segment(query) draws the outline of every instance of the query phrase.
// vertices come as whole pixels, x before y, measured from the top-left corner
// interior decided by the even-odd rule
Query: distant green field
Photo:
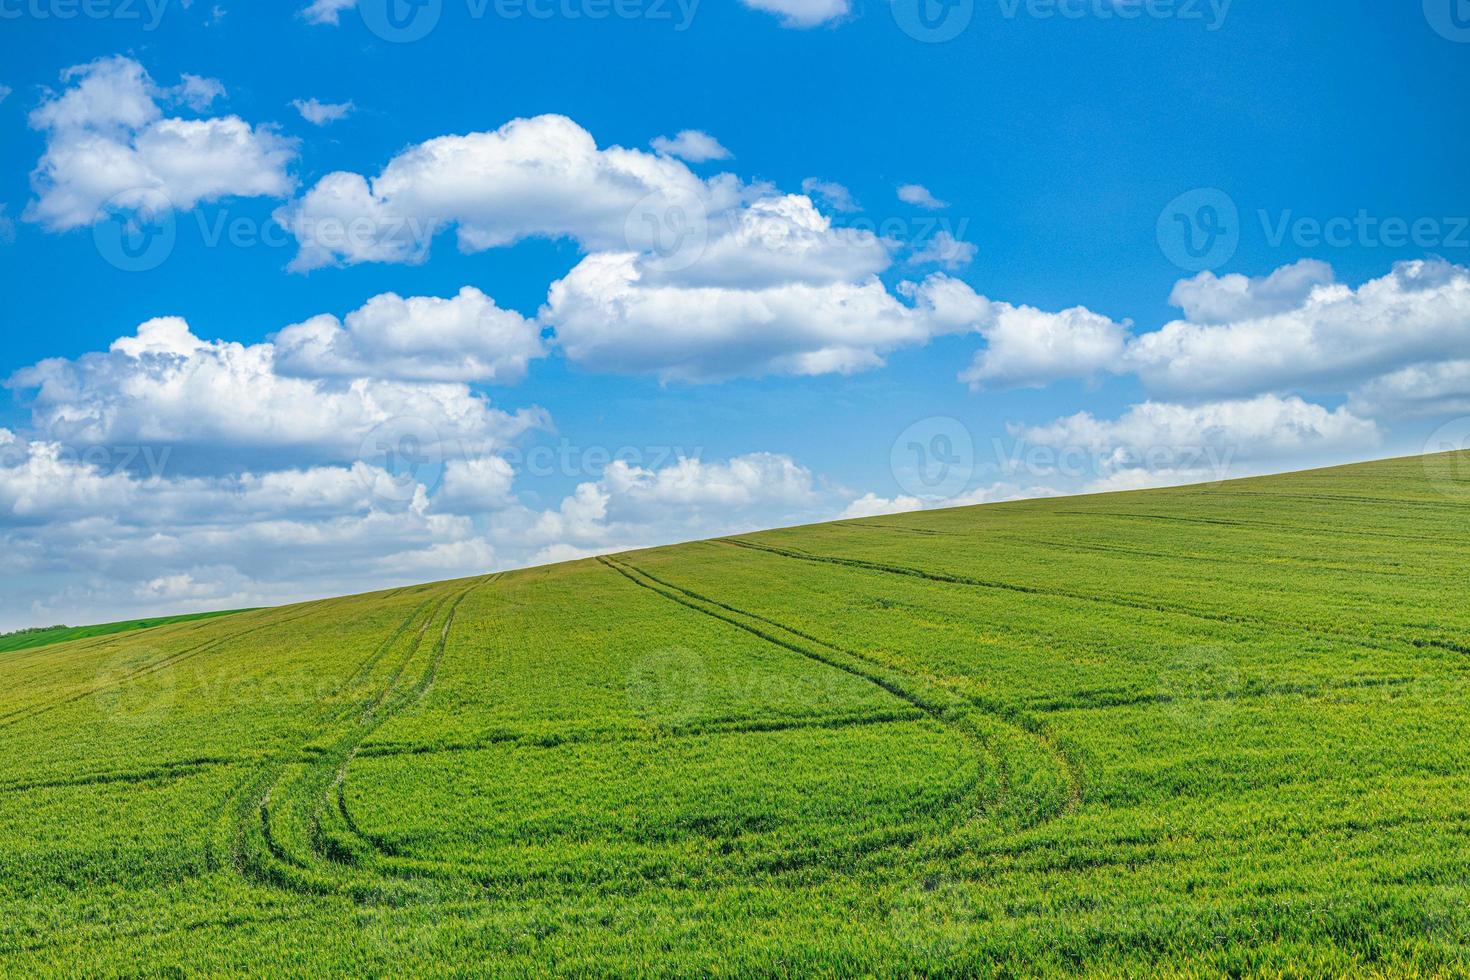
[[[1005,504],[777,531],[68,642],[0,660],[0,974],[308,974],[1215,975],[1470,974],[1470,456],[1438,456],[1191,488]]]
[[[51,645],[58,643],[126,632],[234,614],[240,610],[225,611],[136,620],[83,627],[70,627],[62,626],[0,635],[0,653]]]

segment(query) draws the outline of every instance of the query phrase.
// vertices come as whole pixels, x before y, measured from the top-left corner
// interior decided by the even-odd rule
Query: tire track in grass
[[[470,593],[499,576],[480,579],[453,595],[445,595],[428,612],[405,653],[379,691],[336,736],[329,747],[319,748],[315,758],[287,782],[289,761],[274,766],[245,795],[236,815],[244,819],[235,836],[234,864],[247,875],[290,890],[327,894],[346,893],[363,900],[382,896],[386,881],[361,868],[347,868],[337,857],[322,832],[321,815],[331,804],[333,791],[364,740],[407,706],[420,700],[436,680],[458,607]],[[409,666],[418,657],[425,636],[434,622],[443,622],[424,671],[410,687],[402,686]],[[281,826],[296,837],[280,838],[274,815],[295,815],[296,823]],[[330,727],[309,739],[306,746],[315,746],[334,735]],[[401,638],[404,627],[394,634]]]
[[[993,733],[988,735],[975,715],[1035,741],[1052,760],[1065,786],[1065,799],[1034,809],[1035,820],[1020,822],[1023,830],[1074,811],[1081,803],[1081,780],[1077,765],[1039,723],[1016,712],[956,694],[931,678],[921,677],[779,623],[662,580],[623,560],[599,557],[600,562],[637,585],[694,610],[752,634],[765,641],[863,679],[925,712],[941,724],[959,731],[967,741],[978,743],[993,759],[1000,773],[1002,795],[1015,790],[1016,775],[1004,753],[997,748]],[[745,621],[749,619],[825,649],[820,652]],[[914,690],[915,683],[929,690]]]
[[[657,742],[730,734],[753,734],[808,730],[824,730],[881,725],[923,720],[930,716],[917,709],[909,708],[852,715],[818,715],[744,718],[725,721],[659,727],[652,730],[632,729],[534,733],[503,731],[485,738],[456,742],[385,744],[364,747],[357,754],[358,758],[390,758],[407,756],[478,752],[496,748],[532,749],[553,749],[575,745],[609,745],[640,742]]]
[[[307,856],[292,855],[278,840],[272,822],[272,808],[280,809],[293,801],[288,795],[279,803],[276,795],[293,764],[290,760],[283,760],[264,776],[255,807],[249,807],[249,799],[257,794],[253,789],[247,797],[244,829],[247,841],[253,829],[258,829],[264,848],[241,852],[243,856],[255,855],[255,871],[263,877],[276,877],[278,884],[300,881],[307,872],[311,847],[306,848]],[[414,636],[407,644],[404,655],[395,665],[381,688],[367,702],[346,705],[334,715],[339,720],[357,714],[356,722],[345,722],[349,733],[353,727],[368,724],[388,697],[419,650],[426,633],[449,598],[441,595],[436,602],[431,601],[420,605],[405,622],[411,623],[426,606],[431,606]],[[318,744],[332,731],[330,723],[303,743],[303,750],[314,749],[317,763],[329,751]],[[312,881],[302,890],[328,892],[332,887],[321,882]],[[298,777],[303,779],[310,774],[311,766],[309,762]],[[394,636],[400,637],[405,630],[401,626]],[[280,867],[271,867],[271,859],[279,863]],[[258,821],[258,826],[253,828],[252,821]]]
[[[211,822],[215,829],[206,843],[206,863],[216,868],[232,867],[243,875],[246,871],[241,860],[240,849],[248,835],[248,818],[245,813],[249,796],[266,791],[274,772],[298,759],[288,750],[268,757],[262,767],[245,774],[230,793],[214,808]],[[342,713],[331,711],[332,703],[362,683],[366,675],[360,666],[350,675],[351,683],[317,698],[310,708],[316,715],[314,722],[329,723],[329,718]],[[388,645],[380,645],[368,659],[381,656],[410,626],[432,599],[432,595],[409,613],[390,636]],[[319,729],[301,743],[303,755],[307,746],[321,734]]]
[[[184,760],[164,763],[141,770],[92,773],[16,782],[0,785],[0,793],[20,793],[44,789],[71,788],[104,785],[118,783],[140,783],[187,776],[208,768],[233,765],[252,760],[226,757]]]
[[[309,610],[299,615],[281,621],[266,623],[241,632],[213,639],[170,655],[161,660],[145,665],[102,684],[39,706],[28,706],[0,717],[0,730],[27,721],[60,707],[77,702],[191,660],[224,644],[266,629],[280,627],[312,614]]]
[[[940,583],[1070,600],[1246,627],[1271,635],[1287,632],[1313,638],[1327,635],[1361,647],[1398,652],[1404,646],[1420,649],[1433,648],[1470,655],[1470,644],[1450,639],[1407,635],[1374,636],[1327,623],[1310,626],[1233,613],[1213,613],[1172,604],[1099,595],[1077,591],[983,579],[957,574],[934,572],[919,568],[852,557],[834,556],[762,544],[739,538],[713,539],[719,543],[796,560],[921,579]]]
[[[1086,518],[1105,517],[1146,522],[1159,521],[1231,527],[1260,528],[1318,537],[1333,537],[1352,536],[1431,543],[1456,550],[1465,549],[1466,543],[1447,541],[1441,536],[1404,534],[1387,531],[1375,531],[1358,528],[1299,525],[1274,522],[1237,519],[1192,517],[1146,513],[1091,512],[1085,511],[1054,511],[1056,517],[1079,517]],[[1413,504],[1410,500],[1399,504]]]

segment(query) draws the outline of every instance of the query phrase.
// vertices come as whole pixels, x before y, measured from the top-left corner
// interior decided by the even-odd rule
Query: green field
[[[1435,456],[1183,489],[1001,504],[776,531],[80,640],[6,655],[0,671],[0,974],[520,974],[1386,974],[1463,975],[1470,971],[1470,457]]]
[[[35,629],[0,635],[0,654],[76,640],[85,639],[234,614],[235,610],[146,619],[132,620],[107,624],[79,627],[59,626],[41,629]]]

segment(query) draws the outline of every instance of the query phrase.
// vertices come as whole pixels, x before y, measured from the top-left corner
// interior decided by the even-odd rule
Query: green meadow
[[[231,614],[233,610],[220,612],[191,614],[168,617],[135,620],[83,627],[58,626],[46,628],[24,630],[0,635],[0,654],[74,640],[114,634]]]
[[[999,504],[766,532],[374,594],[70,639],[0,657],[0,975],[995,975],[1466,975],[1470,963],[1470,456],[1448,454],[1188,488]]]

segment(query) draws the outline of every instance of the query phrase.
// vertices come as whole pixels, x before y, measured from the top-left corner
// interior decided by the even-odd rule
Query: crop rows
[[[0,655],[0,966],[5,973],[474,973],[1160,974],[1461,974],[1470,969],[1470,613],[1459,594],[1470,531],[1435,462],[1412,460],[1199,488],[1019,503],[784,530],[103,636]]]

